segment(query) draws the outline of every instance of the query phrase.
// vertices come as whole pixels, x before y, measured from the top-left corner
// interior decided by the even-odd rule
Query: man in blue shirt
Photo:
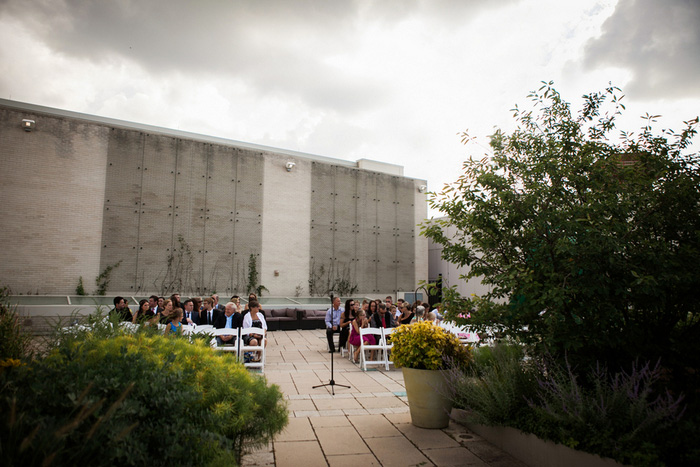
[[[216,329],[227,328],[236,329],[241,327],[242,323],[242,315],[236,311],[236,305],[229,301],[225,306],[225,312],[217,317],[214,326]],[[234,332],[232,335],[225,335],[217,336],[217,344],[220,346],[228,344],[235,344],[236,336]]]
[[[331,353],[335,351],[335,345],[333,339],[333,334],[341,332],[340,325],[341,314],[345,311],[340,306],[341,301],[340,297],[336,297],[333,299],[332,306],[327,311],[325,319],[325,325],[326,323],[328,345]],[[339,353],[340,349],[338,349]]]

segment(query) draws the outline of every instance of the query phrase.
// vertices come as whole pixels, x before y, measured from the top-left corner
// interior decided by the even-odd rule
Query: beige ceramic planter
[[[449,423],[449,416],[452,406],[452,401],[446,395],[448,391],[444,372],[440,370],[429,370],[413,369],[402,367],[404,381],[413,425],[423,428],[437,429],[446,428]]]

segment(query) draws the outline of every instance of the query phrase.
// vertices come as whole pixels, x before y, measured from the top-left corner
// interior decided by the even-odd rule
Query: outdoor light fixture
[[[420,193],[424,193],[426,191],[427,187],[426,185],[422,185],[418,187],[418,192]]]
[[[296,165],[295,162],[291,161],[288,161],[285,166],[287,171],[289,172],[293,171],[292,170],[295,166]]]
[[[25,131],[29,132],[33,130],[35,126],[35,121],[30,119],[23,119],[22,122],[22,127]]]

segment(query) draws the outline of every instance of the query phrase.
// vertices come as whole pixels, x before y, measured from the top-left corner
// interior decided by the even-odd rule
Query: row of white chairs
[[[213,337],[209,343],[213,349],[220,351],[231,352],[235,352],[238,359],[246,368],[259,368],[262,374],[264,372],[265,360],[266,356],[265,351],[265,346],[267,337],[265,330],[257,327],[252,327],[248,328],[225,328],[217,329],[211,328],[204,331],[196,331],[199,332],[205,332]],[[219,346],[216,338],[225,335],[236,335],[235,344]],[[245,345],[244,338],[252,334],[262,335],[262,339],[258,339],[258,345]],[[259,352],[260,358],[254,361],[245,362],[245,355],[250,352]]]
[[[265,330],[255,327],[242,329],[238,328],[233,329],[229,328],[221,329],[217,329],[212,325],[182,325],[182,334],[185,336],[191,336],[197,334],[202,334],[212,336],[210,343],[211,347],[216,350],[230,352],[235,352],[237,358],[243,363],[245,367],[254,368],[258,368],[264,373],[265,357],[265,346],[266,334]],[[263,336],[262,341],[257,346],[245,345],[242,338],[250,334],[259,334]],[[216,337],[223,335],[232,335],[236,336],[235,345],[218,346]],[[248,352],[260,352],[261,358],[257,361],[245,362],[245,354]],[[139,325],[128,322],[124,322],[120,325],[135,332]],[[164,332],[167,325],[158,323],[158,329]]]
[[[367,366],[384,366],[387,371],[393,363],[390,358],[390,351],[392,347],[389,337],[393,332],[395,328],[380,328],[368,327],[366,328],[360,328],[360,359],[359,364],[363,371],[367,371]],[[373,335],[377,341],[374,345],[366,343],[363,337],[368,335]],[[350,345],[349,357],[352,361],[355,349],[355,346]],[[371,359],[372,352],[375,352],[375,358]],[[370,352],[370,357],[368,360],[367,352]]]

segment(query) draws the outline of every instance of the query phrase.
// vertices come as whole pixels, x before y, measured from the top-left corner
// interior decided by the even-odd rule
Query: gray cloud
[[[353,77],[329,63],[328,59],[353,49],[367,22],[390,26],[413,16],[420,16],[456,26],[466,22],[489,3],[485,0],[474,2],[457,2],[442,0],[432,2],[395,0],[378,1],[364,0],[332,2],[319,0],[296,1],[278,0],[271,1],[167,0],[148,1],[126,0],[117,1],[53,0],[7,0],[0,3],[0,17],[21,22],[56,55],[77,58],[99,64],[122,60],[136,63],[157,77],[176,72],[206,78],[216,75],[240,79],[254,92],[262,94],[273,92],[296,96],[314,107],[350,113],[375,108],[392,98],[394,90],[391,84],[380,79],[363,79],[368,70],[361,70]]]
[[[700,96],[700,3],[696,0],[620,0],[613,14],[603,25],[601,37],[591,40],[587,45],[585,53],[585,65],[590,68],[602,66],[615,66],[629,69],[633,74],[632,81],[625,86],[625,93],[641,98]]]

